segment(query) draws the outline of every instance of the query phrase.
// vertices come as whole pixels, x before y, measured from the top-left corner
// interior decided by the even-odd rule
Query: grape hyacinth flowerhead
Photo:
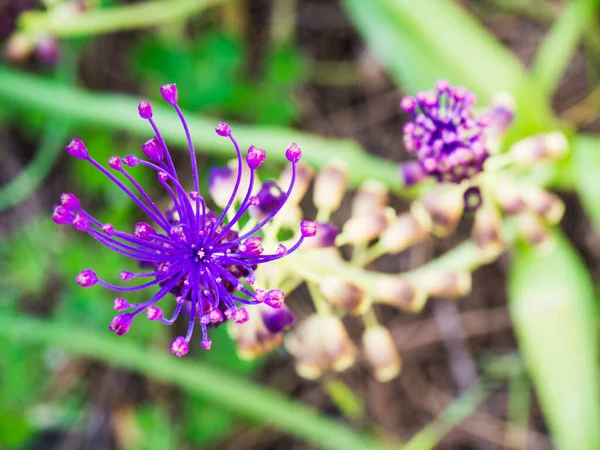
[[[54,207],[53,220],[59,224],[72,224],[77,230],[85,232],[110,249],[139,262],[140,266],[151,268],[149,272],[136,273],[125,271],[120,272],[122,281],[150,279],[144,283],[128,287],[117,286],[100,279],[92,269],[83,270],[75,279],[83,287],[99,285],[119,293],[113,308],[120,313],[111,322],[109,328],[118,335],[127,333],[134,319],[144,311],[149,320],[171,325],[182,314],[188,317],[187,335],[175,338],[169,350],[178,357],[187,354],[194,329],[198,325],[202,331],[201,346],[206,349],[212,347],[207,328],[228,320],[243,324],[250,317],[243,305],[265,305],[274,309],[284,308],[284,292],[277,289],[266,291],[253,287],[256,280],[255,271],[259,265],[282,258],[298,249],[306,237],[316,236],[317,222],[301,221],[297,241],[281,252],[281,244],[271,252],[264,248],[259,233],[278,213],[291,195],[296,178],[296,166],[301,156],[301,149],[294,143],[285,152],[291,164],[290,181],[278,202],[270,207],[269,213],[259,219],[250,219],[239,232],[239,223],[251,207],[260,206],[260,200],[252,194],[256,171],[265,160],[266,152],[252,145],[245,154],[245,163],[249,171],[248,190],[242,197],[239,192],[244,161],[243,154],[228,125],[223,122],[215,128],[218,135],[231,141],[237,154],[237,176],[236,181],[221,212],[209,210],[200,189],[196,157],[189,128],[177,103],[178,93],[175,84],[161,86],[161,93],[165,101],[174,108],[179,117],[188,143],[193,179],[193,190],[185,191],[168,149],[154,120],[151,103],[143,100],[139,105],[139,116],[148,121],[155,135],[141,146],[146,159],[132,155],[109,158],[110,170],[94,160],[81,140],[74,138],[66,148],[69,154],[92,165],[122,190],[151,221],[136,223],[132,233],[118,230],[109,223],[101,223],[85,210],[76,195],[63,193],[60,204]],[[164,214],[130,173],[136,165],[156,172],[158,180],[172,200],[173,208]],[[131,305],[123,296],[128,292],[140,291],[155,286],[160,289],[145,302]],[[169,319],[156,304],[170,293],[176,297],[173,314]],[[128,181],[124,184],[118,176]],[[234,207],[240,197],[239,206]]]
[[[451,87],[447,81],[441,80],[436,83],[435,90],[420,92],[414,97],[404,97],[400,103],[400,108],[410,114],[413,120],[405,124],[403,128],[405,146],[408,152],[416,156],[417,160],[402,165],[400,170],[406,186],[418,183],[428,176],[435,176],[439,182],[460,183],[473,177],[482,171],[484,163],[489,155],[485,145],[484,132],[490,121],[487,115],[476,117],[472,110],[476,100],[475,95],[463,87]]]

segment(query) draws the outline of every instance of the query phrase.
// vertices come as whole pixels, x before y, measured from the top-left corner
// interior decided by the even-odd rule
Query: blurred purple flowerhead
[[[471,109],[476,102],[475,94],[462,87],[451,87],[447,81],[439,80],[434,90],[419,93],[414,97],[404,97],[400,103],[400,108],[412,116],[412,121],[407,122],[403,128],[405,146],[408,152],[416,157],[418,161],[402,165],[400,170],[406,186],[410,186],[421,181],[428,176],[435,176],[439,182],[460,183],[471,178],[483,170],[483,165],[489,155],[485,146],[484,131],[490,120],[485,114],[477,118]]]

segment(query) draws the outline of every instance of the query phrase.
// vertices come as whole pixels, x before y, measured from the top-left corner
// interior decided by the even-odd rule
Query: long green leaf
[[[0,318],[0,334],[16,342],[41,344],[45,346],[62,348],[72,354],[96,359],[118,366],[139,372],[154,379],[170,383],[187,391],[200,395],[232,412],[306,440],[324,449],[341,450],[389,450],[390,446],[371,438],[360,434],[314,411],[304,404],[292,401],[274,392],[204,363],[192,362],[190,358],[180,360],[164,352],[156,352],[107,333],[102,334],[69,324],[63,324],[41,319],[3,314]]]
[[[594,16],[600,2],[596,0],[574,0],[567,4],[565,11],[561,14],[544,39],[535,57],[532,70],[538,85],[542,89],[549,95],[551,95],[577,47],[580,38],[584,31],[594,23]]]
[[[594,136],[578,135],[573,141],[573,155],[575,175],[574,178],[576,187],[585,209],[595,226],[596,230],[600,231],[600,137]]]
[[[32,109],[63,117],[81,125],[116,130],[124,130],[145,138],[151,136],[152,131],[149,125],[137,115],[138,99],[123,95],[93,93],[72,87],[63,86],[48,80],[0,67],[0,103],[24,110]],[[355,186],[365,179],[375,177],[397,193],[403,192],[397,166],[389,161],[370,155],[354,141],[330,139],[285,128],[236,124],[230,122],[235,135],[242,146],[256,145],[269,151],[268,158],[285,162],[285,150],[294,141],[303,149],[303,160],[317,168],[322,168],[334,158],[343,160],[349,165],[349,182]],[[197,150],[203,152],[230,158],[234,157],[235,153],[229,141],[218,136],[214,131],[218,120],[196,115],[186,114]],[[160,129],[168,144],[186,146],[186,139],[176,114],[171,108],[158,104],[154,108],[154,113]]]
[[[529,372],[532,378],[553,438],[558,449],[569,450],[575,449],[590,450],[600,448],[600,401],[597,330],[594,318],[594,304],[593,285],[585,267],[576,252],[560,233],[556,232],[556,245],[549,253],[541,254],[531,247],[523,244],[516,247],[510,271],[509,286],[510,308],[520,349]]]
[[[516,121],[512,133],[514,139],[539,131],[551,129],[555,123],[550,110],[548,101],[533,82],[517,59],[480,25],[453,1],[439,0],[344,0],[343,4],[354,23],[379,61],[387,68],[394,80],[409,92],[431,88],[437,79],[445,78],[454,83],[463,84],[478,95],[482,105],[487,104],[496,92],[505,91],[512,93],[517,101]]]

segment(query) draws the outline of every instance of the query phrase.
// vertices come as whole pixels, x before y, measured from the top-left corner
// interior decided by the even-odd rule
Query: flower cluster
[[[303,283],[307,284],[316,311],[302,317],[285,339],[285,347],[295,358],[297,371],[301,376],[312,379],[317,378],[329,370],[342,371],[353,365],[359,352],[356,344],[350,338],[341,319],[347,315],[361,317],[365,325],[362,341],[362,352],[373,368],[376,378],[381,381],[389,381],[400,373],[401,362],[391,333],[377,321],[375,310],[383,305],[411,312],[421,310],[428,295],[455,298],[466,294],[470,288],[470,277],[468,273],[429,271],[424,279],[413,279],[410,274],[394,275],[365,270],[366,265],[385,254],[398,253],[427,239],[432,230],[432,220],[426,207],[422,207],[414,213],[398,213],[388,206],[388,190],[376,180],[367,180],[360,188],[352,200],[350,217],[339,227],[332,221],[331,214],[340,208],[346,189],[347,171],[342,161],[335,161],[325,167],[315,176],[310,168],[299,164],[294,198],[290,198],[277,220],[280,228],[293,227],[299,220],[299,203],[312,183],[312,202],[317,209],[319,235],[291,257],[260,269],[256,274],[266,285],[281,284],[288,286],[288,293]],[[250,358],[272,350],[284,341],[282,334],[270,332],[263,311],[255,309],[250,313],[253,328],[230,324],[231,335],[236,339],[240,356]],[[287,182],[289,174],[284,172],[276,184],[267,181],[260,189],[267,197],[281,192],[278,186]],[[353,256],[349,262],[344,259],[340,250],[343,246],[351,247]],[[227,169],[218,169],[219,174],[225,174]]]
[[[484,131],[490,122],[490,117],[486,115],[476,117],[471,109],[476,102],[476,96],[463,87],[451,87],[447,81],[441,80],[437,82],[435,90],[419,93],[414,97],[404,97],[399,106],[412,116],[413,120],[406,123],[403,128],[405,149],[416,157],[418,161],[402,165],[401,172],[406,185],[411,185],[419,182],[427,176],[434,176],[439,181],[458,183],[470,179],[483,170],[484,163],[489,156],[485,143]]]
[[[251,145],[244,156],[228,125],[222,122],[215,130],[218,135],[231,141],[237,155],[233,186],[228,193],[220,192],[215,201],[222,209],[220,213],[209,209],[205,197],[201,193],[195,152],[189,127],[178,104],[178,91],[174,84],[161,86],[161,93],[166,103],[172,106],[180,119],[188,143],[194,189],[186,192],[176,170],[167,146],[154,120],[152,106],[147,100],[139,103],[139,114],[153,129],[155,135],[141,146],[146,159],[133,155],[109,157],[108,169],[95,160],[81,140],[74,138],[66,148],[69,155],[92,165],[109,179],[138,206],[150,221],[136,223],[132,232],[117,230],[111,223],[101,223],[85,210],[77,197],[69,193],[61,195],[61,205],[55,206],[52,217],[57,224],[71,224],[78,230],[86,233],[111,250],[138,261],[148,271],[136,273],[123,270],[120,274],[122,281],[145,279],[150,281],[130,287],[117,286],[100,279],[92,269],[83,270],[76,278],[77,283],[86,288],[97,284],[122,294],[158,286],[159,290],[144,303],[130,304],[125,298],[116,297],[113,308],[120,313],[112,321],[109,328],[118,335],[126,334],[136,317],[144,312],[150,320],[172,325],[181,314],[188,317],[187,335],[178,337],[171,343],[170,350],[175,356],[184,356],[188,351],[194,328],[200,326],[202,333],[201,346],[206,349],[212,347],[207,328],[228,320],[241,324],[249,320],[248,311],[242,305],[259,305],[272,330],[279,331],[292,322],[294,317],[284,308],[284,291],[275,288],[267,290],[255,288],[257,267],[281,259],[297,250],[306,238],[317,235],[317,223],[302,220],[297,228],[298,236],[288,245],[276,244],[271,252],[266,251],[260,232],[267,234],[268,227],[294,193],[301,150],[293,143],[284,154],[291,164],[289,181],[275,201],[253,193],[257,170],[266,159],[266,151]],[[163,213],[129,171],[137,167],[155,171],[159,182],[171,199],[173,207]],[[173,315],[167,318],[157,303],[171,293],[175,298]],[[259,217],[252,214],[254,210],[262,211]]]
[[[538,135],[517,143],[505,155],[491,156],[486,148],[498,149],[514,117],[511,99],[501,95],[485,117],[475,119],[470,109],[475,97],[463,88],[451,88],[444,81],[437,83],[436,94],[430,91],[402,101],[403,108],[413,114],[414,120],[405,128],[407,148],[419,157],[419,161],[402,167],[406,181],[421,181],[425,175],[434,175],[439,183],[411,204],[409,211],[399,212],[388,206],[388,190],[377,180],[366,180],[353,197],[348,218],[338,228],[331,220],[332,213],[340,208],[346,189],[347,173],[343,161],[333,161],[314,177],[312,202],[316,208],[320,234],[292,257],[260,270],[261,279],[266,283],[284,283],[289,292],[303,283],[307,285],[316,311],[303,317],[285,339],[286,348],[295,357],[297,373],[313,380],[329,370],[342,371],[354,364],[359,348],[350,338],[342,320],[346,315],[357,316],[363,320],[362,351],[379,381],[388,381],[399,374],[402,364],[390,332],[378,322],[377,313],[387,306],[411,313],[421,311],[428,297],[456,299],[468,294],[471,288],[471,275],[467,269],[444,270],[428,265],[400,274],[387,274],[366,269],[373,262],[383,256],[402,252],[432,236],[446,236],[454,231],[465,212],[474,212],[472,236],[483,261],[497,257],[505,248],[502,215],[517,217],[517,230],[537,246],[547,242],[546,224],[559,222],[565,208],[558,197],[532,185],[518,182],[513,172],[497,171],[494,167],[526,167],[562,156],[566,150],[566,141],[560,133]],[[230,326],[241,356],[252,357],[271,350],[283,341],[280,334],[268,332],[263,321],[256,319],[254,328],[241,330],[235,323]],[[300,217],[298,204],[311,183],[314,173],[302,165],[298,172],[298,190],[281,213],[279,227],[297,223]],[[278,185],[270,181],[261,188],[264,198],[277,197],[285,180],[283,176]],[[341,246],[351,254],[350,260],[342,256]]]

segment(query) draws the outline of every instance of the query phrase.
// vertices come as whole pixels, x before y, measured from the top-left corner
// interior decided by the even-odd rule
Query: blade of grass
[[[600,137],[594,136],[578,135],[573,141],[573,154],[575,177],[575,185],[584,207],[596,229],[600,233],[600,178],[598,175],[600,172]]]
[[[100,333],[72,325],[36,318],[3,314],[0,318],[0,333],[18,343],[33,343],[51,347],[59,347],[72,354],[95,359],[114,365],[139,372],[154,379],[175,385],[187,391],[204,397],[236,414],[283,431],[316,445],[320,448],[335,450],[391,450],[389,446],[370,437],[361,434],[325,416],[319,414],[304,404],[287,399],[279,394],[205,363],[192,362],[191,358],[178,359],[164,352],[156,352],[107,333]]]
[[[71,86],[62,86],[54,82],[6,68],[0,68],[0,101],[17,109],[25,110],[32,109],[63,117],[80,125],[115,130],[125,130],[137,136],[147,138],[151,136],[151,127],[137,115],[138,99],[123,95],[91,93]],[[285,150],[294,141],[303,149],[303,160],[316,168],[322,168],[334,158],[343,160],[348,164],[350,185],[355,186],[365,179],[375,177],[397,193],[409,195],[409,191],[402,188],[396,164],[369,154],[356,142],[349,140],[330,139],[294,130],[277,127],[235,124],[230,123],[237,139],[244,146],[254,144],[270,151],[269,158],[282,162],[286,161]],[[219,120],[187,113],[187,119],[193,133],[197,150],[206,153],[231,158],[234,153],[227,139],[221,138],[213,131]],[[154,114],[162,133],[169,145],[186,146],[186,139],[176,114],[165,105],[153,105]]]
[[[593,283],[582,261],[566,239],[556,230],[556,246],[542,255],[526,244],[516,245],[509,275],[509,305],[522,356],[534,384],[554,441],[557,449],[600,449],[600,401],[597,330],[594,318],[594,288]]]
[[[465,420],[476,411],[479,406],[486,400],[492,389],[483,385],[481,381],[477,381],[465,392],[450,405],[432,422],[425,427],[409,440],[405,445],[401,447],[401,450],[431,450],[435,448],[443,438],[451,429]]]
[[[122,5],[106,8],[99,8],[80,13],[75,17],[65,13],[61,8],[52,9],[46,12],[32,11],[22,14],[19,20],[19,24],[23,31],[36,35],[47,34],[60,38],[88,36],[165,24],[183,20],[212,6],[222,3],[226,0],[156,0],[127,5]]]
[[[578,42],[585,31],[593,22],[594,16],[600,3],[598,0],[574,0],[568,2],[564,10],[545,37],[537,51],[532,66],[532,71],[539,87],[548,95],[552,94],[577,47]]]

